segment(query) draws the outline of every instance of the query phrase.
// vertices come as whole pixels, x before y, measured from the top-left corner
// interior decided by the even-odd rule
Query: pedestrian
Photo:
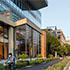
[[[1,64],[5,65],[5,61],[3,57],[1,59]]]
[[[11,70],[13,70],[15,66],[15,56],[12,55],[12,53],[9,53],[7,61],[8,65],[8,68]]]

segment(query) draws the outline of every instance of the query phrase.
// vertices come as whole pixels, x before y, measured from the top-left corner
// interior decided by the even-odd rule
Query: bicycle
[[[5,67],[5,70],[16,70],[16,67],[14,63],[7,63]]]

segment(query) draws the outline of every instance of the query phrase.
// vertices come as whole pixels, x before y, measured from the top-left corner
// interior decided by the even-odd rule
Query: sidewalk
[[[69,61],[66,66],[65,66],[63,70],[70,70],[70,61]]]
[[[33,66],[25,67],[26,68],[16,69],[19,70],[41,70],[46,67],[50,66],[60,61],[61,60],[53,60],[53,61],[46,63],[45,62],[41,64]]]

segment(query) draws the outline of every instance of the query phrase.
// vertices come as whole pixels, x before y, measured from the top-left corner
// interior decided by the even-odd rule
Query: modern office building
[[[11,53],[16,55],[17,57],[20,54],[25,53],[29,56],[36,57],[37,55],[38,54],[42,52],[38,49],[41,49],[41,39],[40,41],[41,33],[41,28],[40,30],[41,24],[41,13],[39,12],[39,8],[40,9],[47,6],[47,0],[0,0],[0,57],[2,57],[6,59],[8,55],[8,53]]]
[[[65,39],[66,41],[64,34],[62,30],[58,29],[56,33],[56,35],[58,39],[60,42],[60,43],[62,47],[65,43]]]

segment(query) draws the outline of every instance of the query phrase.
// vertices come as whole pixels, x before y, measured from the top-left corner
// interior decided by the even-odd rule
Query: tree
[[[46,38],[47,45],[46,43],[47,49],[46,47],[47,52],[47,56],[50,54],[55,55],[55,51],[57,51],[57,47],[61,44],[60,43],[57,38],[46,29],[45,32],[46,30],[46,36],[47,40]]]
[[[57,50],[57,54],[60,56],[64,56],[65,52],[65,50],[64,46],[60,47],[62,46],[58,46]]]
[[[59,56],[63,56],[70,55],[70,45],[66,44],[62,46],[60,46],[57,48],[57,52]]]
[[[65,48],[64,52],[65,50],[65,55],[70,55],[70,45],[66,44],[65,44],[64,48]]]
[[[47,56],[51,55],[50,54],[54,56],[55,54],[56,51],[58,55],[61,56],[70,55],[70,45],[66,44],[62,46],[61,47],[60,42],[57,37],[56,37],[50,32],[46,29],[43,30],[46,31],[46,43],[47,41],[46,46]]]

